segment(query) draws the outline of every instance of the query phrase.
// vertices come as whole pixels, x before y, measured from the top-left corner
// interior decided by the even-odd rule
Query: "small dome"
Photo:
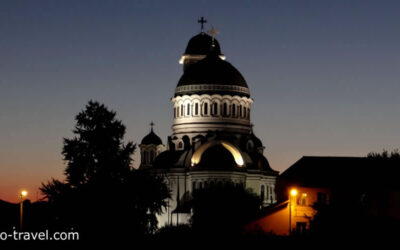
[[[219,58],[215,53],[210,54],[204,59],[193,64],[186,69],[179,81],[175,92],[175,96],[187,94],[200,94],[207,93],[211,94],[215,93],[226,94],[233,94],[250,97],[247,84],[244,78],[238,70],[228,62],[225,61]],[[197,85],[195,86],[188,86],[190,85]],[[199,87],[200,84],[203,87]]]
[[[162,141],[159,136],[156,135],[153,131],[153,129],[151,129],[151,132],[142,139],[141,144],[146,145],[158,145],[162,144]]]
[[[187,46],[184,54],[197,55],[205,55],[209,54],[212,43],[212,37],[203,32],[202,32],[197,35],[191,38]],[[214,38],[215,49],[217,54],[221,55],[221,51],[220,46],[217,40],[215,39]]]

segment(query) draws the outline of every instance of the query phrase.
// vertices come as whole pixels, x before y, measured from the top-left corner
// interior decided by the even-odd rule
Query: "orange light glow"
[[[292,196],[297,196],[297,192],[298,193],[296,189],[291,189],[290,194]]]
[[[28,192],[26,190],[22,190],[24,191],[21,191],[21,196],[23,197],[27,196]]]

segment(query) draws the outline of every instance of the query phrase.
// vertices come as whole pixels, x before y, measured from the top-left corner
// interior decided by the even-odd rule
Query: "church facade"
[[[241,73],[225,59],[218,42],[214,37],[215,33],[214,27],[209,34],[202,32],[190,39],[185,51],[179,62],[183,67],[183,73],[175,89],[174,95],[171,99],[173,108],[173,118],[172,133],[168,138],[165,146],[162,141],[154,132],[152,128],[150,133],[144,137],[140,145],[141,159],[140,169],[148,169],[159,175],[164,176],[171,191],[171,198],[168,202],[168,208],[159,218],[159,226],[172,225],[187,223],[191,215],[191,211],[185,208],[184,203],[191,199],[191,193],[195,190],[213,186],[232,185],[239,185],[251,190],[261,197],[264,207],[276,202],[275,184],[278,172],[272,169],[263,153],[265,148],[262,142],[253,132],[250,116],[253,102],[247,83]]]

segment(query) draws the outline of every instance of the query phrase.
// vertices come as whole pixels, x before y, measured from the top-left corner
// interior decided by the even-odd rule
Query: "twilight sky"
[[[38,186],[52,177],[63,179],[64,164],[61,157],[62,137],[72,137],[74,117],[90,99],[101,101],[115,111],[127,128],[126,140],[138,142],[148,133],[150,120],[154,120],[156,133],[166,142],[166,138],[171,132],[173,114],[171,98],[183,70],[178,61],[189,39],[201,30],[196,20],[202,15],[207,18],[206,31],[213,25],[221,32],[217,38],[226,57],[245,77],[254,100],[252,115],[256,135],[261,138],[266,148],[266,155],[274,169],[283,171],[304,155],[363,156],[372,151],[399,148],[400,136],[400,81],[400,1],[378,1],[339,1],[271,1],[187,1],[85,1],[27,1],[1,0],[0,5],[0,199],[16,202],[20,189],[28,189],[30,200],[36,200]],[[136,152],[134,165],[138,166],[139,158]]]

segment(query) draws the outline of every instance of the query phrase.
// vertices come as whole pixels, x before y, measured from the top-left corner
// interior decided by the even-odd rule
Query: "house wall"
[[[287,202],[283,202],[286,204],[279,204],[284,207],[282,207],[272,213],[265,216],[249,224],[245,228],[245,234],[263,234],[284,235],[288,235],[289,231],[289,211]]]
[[[319,203],[318,194],[325,194],[322,196],[326,197],[326,204],[329,204],[330,197],[330,193],[329,189],[321,188],[293,187],[288,189],[288,193],[292,188],[297,190],[297,196],[290,196],[290,199],[282,203],[274,205],[268,208],[265,215],[259,219],[247,225],[245,229],[246,233],[253,234],[257,234],[261,232],[265,234],[285,235],[289,235],[289,223],[291,228],[292,232],[296,232],[299,223],[305,223],[305,229],[309,229],[311,220],[312,220],[317,212],[314,208],[314,204]]]

